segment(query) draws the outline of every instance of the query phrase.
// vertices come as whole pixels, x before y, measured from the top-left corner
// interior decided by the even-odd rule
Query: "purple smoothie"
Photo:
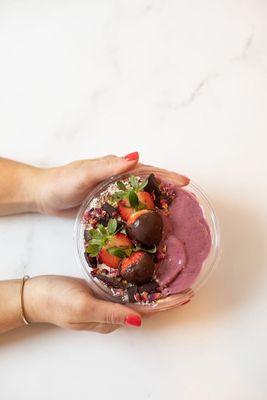
[[[203,262],[207,258],[211,248],[211,236],[209,227],[205,219],[201,208],[195,196],[191,193],[177,187],[174,188],[176,196],[170,206],[168,216],[163,216],[164,230],[161,244],[166,246],[166,257],[157,263],[156,268],[156,277],[161,287],[165,288],[164,292],[170,294],[175,294],[183,291],[191,286],[200,272]]]

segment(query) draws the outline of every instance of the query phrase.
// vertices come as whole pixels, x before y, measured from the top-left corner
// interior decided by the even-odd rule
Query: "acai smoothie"
[[[200,273],[204,262],[210,253],[212,240],[209,226],[204,216],[202,208],[194,194],[182,188],[165,178],[161,179],[153,173],[146,176],[130,175],[111,183],[88,203],[82,217],[84,254],[91,277],[99,285],[104,287],[114,299],[124,303],[130,303],[152,305],[166,298],[183,292],[190,289]]]

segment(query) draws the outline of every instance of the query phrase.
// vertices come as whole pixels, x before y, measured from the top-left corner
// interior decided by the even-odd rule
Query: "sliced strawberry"
[[[151,196],[148,192],[142,191],[141,191],[137,193],[137,194],[139,201],[145,205],[146,209],[154,209],[155,206],[153,200]]]
[[[105,247],[103,247],[99,253],[99,257],[103,263],[110,267],[114,268],[118,268],[119,264],[121,259],[118,257],[111,255]]]
[[[129,282],[134,283],[138,285],[143,284],[150,282],[153,276],[155,265],[152,256],[142,251],[137,252],[133,253],[128,257],[123,259],[120,266],[120,273],[123,277],[125,279]]]
[[[134,211],[134,209],[130,207],[130,203],[129,203],[128,199],[123,199],[125,200],[121,200],[118,204],[118,209],[121,216],[124,221],[127,221],[128,219]]]
[[[132,215],[128,218],[127,223],[129,225],[133,224],[137,218],[139,218],[141,215],[151,212],[151,211],[145,209],[132,213]]]
[[[113,255],[109,253],[108,248],[115,247],[122,248],[130,248],[132,247],[132,243],[129,238],[125,234],[121,233],[118,233],[112,237],[101,250],[99,253],[99,257],[103,263],[110,267],[114,268],[118,268],[121,258]]]
[[[125,200],[121,200],[118,204],[118,209],[121,216],[124,221],[128,221],[128,220],[135,211],[135,209],[131,207],[129,202],[128,199],[123,199]],[[137,196],[140,202],[144,205],[146,209],[154,209],[154,203],[151,196],[148,192],[141,191],[137,193]]]
[[[111,247],[125,247],[127,248],[132,247],[132,243],[131,241],[126,234],[120,233],[118,233],[111,238],[106,246],[106,247],[110,248]]]
[[[127,268],[132,266],[138,263],[142,258],[145,253],[142,251],[136,251],[138,252],[133,252],[130,257],[129,257],[123,259],[121,264],[120,269],[121,274],[123,274],[126,270]]]

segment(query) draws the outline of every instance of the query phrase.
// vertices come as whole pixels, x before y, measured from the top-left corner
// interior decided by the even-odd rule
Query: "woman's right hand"
[[[133,326],[137,327],[141,326],[141,316],[130,308],[119,304],[96,299],[88,286],[84,280],[78,278],[50,275],[33,277],[25,282],[23,299],[25,316],[31,322],[40,322],[51,323],[60,327],[76,330],[85,330],[103,333],[109,333],[123,326]]]

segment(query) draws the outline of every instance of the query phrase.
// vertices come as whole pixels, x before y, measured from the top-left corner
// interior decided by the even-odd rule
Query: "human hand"
[[[99,300],[94,297],[91,290],[84,280],[70,277],[51,275],[34,277],[25,282],[23,299],[26,318],[31,322],[39,322],[50,323],[58,326],[64,328],[76,330],[85,330],[103,333],[109,333],[123,326],[141,326],[141,318],[139,314],[128,307],[115,303]]]
[[[42,213],[47,214],[61,216],[73,216],[77,211],[79,206],[87,195],[97,184],[110,176],[125,172],[133,168],[137,165],[139,156],[137,152],[128,154],[124,157],[118,157],[111,155],[105,157],[88,160],[78,160],[66,165],[58,167],[40,170],[39,173],[39,179],[37,191],[37,210]]]

